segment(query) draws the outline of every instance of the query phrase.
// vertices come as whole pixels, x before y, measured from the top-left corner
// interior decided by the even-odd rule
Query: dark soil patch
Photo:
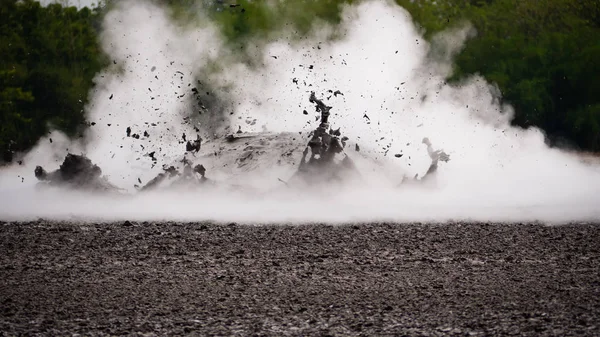
[[[463,224],[433,225],[415,224],[264,226],[164,223],[40,223],[0,223],[0,329],[3,335],[57,335],[74,334],[97,335],[275,335],[532,335],[600,335],[600,226],[585,224],[550,227],[534,224]]]

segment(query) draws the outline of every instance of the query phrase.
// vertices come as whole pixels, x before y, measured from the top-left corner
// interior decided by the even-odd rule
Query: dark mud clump
[[[58,186],[70,188],[101,191],[117,191],[118,189],[107,181],[102,175],[102,171],[100,167],[96,165],[88,158],[83,155],[77,155],[68,153],[63,162],[57,170],[48,173],[43,167],[37,166],[34,171],[35,177],[44,184],[51,186]]]
[[[465,224],[425,225],[418,224],[261,226],[166,223],[51,223],[39,221],[28,223],[0,223],[0,330],[5,335],[186,335],[269,335],[273,336],[342,335],[500,336],[505,335],[545,336],[598,336],[600,331],[600,225],[581,224],[550,227],[534,224]]]

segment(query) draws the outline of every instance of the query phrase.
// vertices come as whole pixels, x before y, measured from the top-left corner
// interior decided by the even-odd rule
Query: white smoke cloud
[[[208,63],[218,58],[221,47],[217,31],[211,27],[191,29],[180,26],[173,22],[166,10],[148,2],[125,1],[118,4],[116,8],[107,14],[103,24],[104,29],[100,37],[102,47],[114,64],[96,77],[97,88],[91,92],[91,103],[87,110],[89,121],[98,123],[95,127],[89,128],[87,136],[90,159],[100,164],[107,176],[125,187],[131,187],[138,178],[147,179],[159,171],[160,165],[151,170],[152,159],[144,154],[155,152],[155,157],[168,162],[172,156],[181,152],[182,135],[195,136],[192,123],[184,123],[184,118],[190,116],[188,99],[195,84],[195,74]],[[126,136],[126,128],[131,127],[132,135],[138,134],[142,140]]]
[[[194,135],[193,122],[183,124],[183,118],[194,114],[185,95],[198,75],[218,88],[226,88],[235,111],[226,115],[232,130],[286,132],[298,134],[290,148],[272,146],[253,159],[256,163],[246,166],[235,163],[242,148],[230,151],[216,140],[207,144],[197,161],[207,166],[210,178],[252,185],[278,186],[277,178],[289,178],[298,163],[298,151],[284,164],[278,159],[285,151],[307,141],[308,133],[318,125],[313,106],[307,101],[311,90],[333,107],[330,120],[334,129],[338,127],[352,141],[345,151],[355,160],[369,184],[309,193],[280,189],[271,193],[255,192],[249,194],[222,191],[149,193],[117,198],[51,191],[33,192],[32,184],[18,183],[14,172],[31,177],[32,162],[49,163],[40,153],[57,153],[41,146],[30,154],[20,171],[14,168],[0,175],[3,204],[0,208],[0,218],[18,219],[35,217],[158,220],[203,220],[257,222],[442,221],[455,220],[500,221],[584,221],[600,219],[600,166],[582,163],[578,156],[547,148],[541,130],[511,128],[512,108],[500,104],[498,88],[475,75],[457,87],[444,83],[452,68],[452,59],[474,32],[468,23],[437,35],[429,45],[421,36],[406,11],[389,2],[369,1],[344,9],[342,25],[335,27],[316,25],[312,36],[297,43],[284,38],[269,43],[254,56],[265,64],[256,70],[236,62],[213,27],[179,27],[164,9],[143,1],[124,1],[107,15],[101,40],[104,49],[116,63],[98,75],[87,111],[89,120],[97,123],[87,132],[85,153],[101,167],[114,184],[130,190],[139,177],[145,182],[160,170],[145,153],[156,150],[160,165],[182,157],[181,134]],[[397,187],[403,176],[423,175],[430,162],[421,140],[425,137],[450,154],[451,161],[441,164],[433,184]],[[210,62],[222,63],[222,72],[204,72]],[[125,130],[128,126],[143,139],[126,138]],[[263,45],[264,41],[249,41],[249,45]],[[360,144],[361,152],[354,152],[354,144]],[[332,32],[340,38],[328,40]],[[338,89],[344,95],[332,95]],[[151,136],[142,137],[146,129]]]

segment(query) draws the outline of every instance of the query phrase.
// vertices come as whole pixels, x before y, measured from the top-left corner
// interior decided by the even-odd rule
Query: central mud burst
[[[321,115],[320,125],[308,135],[287,132],[279,133],[260,132],[250,133],[238,132],[209,140],[202,144],[202,139],[198,136],[196,140],[186,142],[184,155],[173,162],[163,164],[163,171],[143,185],[140,179],[135,187],[142,191],[164,188],[174,188],[193,189],[214,186],[239,189],[270,189],[282,183],[288,187],[311,188],[361,182],[361,174],[353,160],[345,151],[349,138],[342,135],[340,128],[335,129],[330,126],[329,118],[332,107],[328,106],[311,91],[309,100]],[[69,154],[60,169],[49,174],[40,166],[36,167],[35,176],[45,184],[80,189],[89,189],[98,190],[97,186],[102,185],[104,191],[119,190],[107,184],[106,179],[101,177],[101,170],[86,157]],[[420,181],[436,172],[438,161],[448,161],[450,156],[439,150],[435,151],[427,138],[422,141],[427,147],[432,162],[426,174],[420,179],[416,176],[412,181]],[[70,164],[75,160],[80,163],[75,171]],[[355,151],[359,152],[359,146],[355,143]],[[371,157],[372,164],[377,164]],[[280,176],[273,176],[274,172]]]

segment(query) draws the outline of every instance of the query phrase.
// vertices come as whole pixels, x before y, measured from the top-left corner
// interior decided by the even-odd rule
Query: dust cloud
[[[534,128],[522,129],[510,126],[512,107],[500,103],[501,94],[494,85],[475,75],[459,85],[449,85],[444,81],[452,71],[452,58],[475,32],[468,22],[433,38],[432,43],[425,41],[404,9],[384,1],[369,1],[344,8],[342,23],[335,27],[315,23],[311,37],[297,41],[290,38],[294,32],[284,32],[274,41],[248,41],[248,46],[257,46],[250,55],[259,67],[249,67],[225,44],[216,27],[202,20],[202,25],[178,24],[167,10],[149,2],[122,1],[106,15],[100,42],[113,63],[96,77],[85,112],[91,125],[82,140],[71,141],[56,131],[44,139],[16,165],[0,171],[0,219],[15,220],[37,219],[112,220],[234,221],[248,223],[355,222],[376,221],[419,222],[438,221],[542,221],[551,223],[600,220],[600,165],[583,161],[579,155],[547,147],[542,131]],[[289,189],[277,179],[287,180],[294,172],[309,133],[318,126],[317,113],[307,97],[313,91],[332,107],[330,121],[334,129],[339,128],[350,140],[344,152],[355,161],[365,180],[341,186],[322,186],[310,191]],[[50,170],[57,168],[67,152],[83,153],[99,165],[110,182],[123,189],[123,195],[94,195],[82,192],[38,188],[32,170],[39,164]],[[249,185],[251,190],[230,189],[169,190],[141,193],[135,191],[136,182],[146,182],[162,170],[162,165],[180,161],[185,151],[184,133],[191,140],[199,134],[206,143],[193,160],[207,167],[207,176],[219,182]],[[240,165],[238,149],[230,151],[217,140],[235,131],[296,134],[294,146],[274,143],[253,159],[252,165]],[[426,137],[450,155],[450,162],[442,163],[433,179],[423,184],[401,184],[404,178],[424,175],[430,163],[422,138]],[[291,160],[281,161],[282,156],[293,149]],[[126,136],[128,126],[136,137]]]

